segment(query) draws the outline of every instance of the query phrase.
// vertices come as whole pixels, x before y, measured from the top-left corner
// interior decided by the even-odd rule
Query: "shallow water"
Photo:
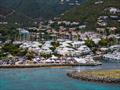
[[[0,90],[120,90],[120,85],[118,84],[110,84],[90,82],[78,80],[73,79],[66,76],[66,73],[70,71],[77,70],[81,71],[84,70],[101,69],[112,69],[119,68],[120,70],[120,64],[110,63],[105,63],[101,66],[93,67],[88,66],[90,67],[80,66],[82,67],[66,68],[37,68],[19,69],[0,69]]]

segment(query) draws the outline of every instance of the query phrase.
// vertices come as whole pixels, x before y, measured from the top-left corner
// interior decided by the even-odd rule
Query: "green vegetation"
[[[59,45],[59,42],[51,42],[52,47],[49,48],[54,52],[57,47],[59,47],[60,43]]]
[[[60,4],[60,0],[28,0],[30,1],[26,0],[0,0],[0,6],[9,8],[14,10],[18,12],[16,13],[20,13],[20,16],[22,13],[22,16],[28,16],[28,18],[47,18],[47,19],[55,16],[60,14],[72,6],[69,6],[65,4],[61,5],[63,4]],[[15,19],[17,17],[16,15]],[[14,14],[13,16],[15,16]],[[19,16],[18,17],[19,19]]]
[[[91,48],[96,46],[95,45],[95,44],[93,40],[88,38],[89,39],[85,40],[85,45],[86,45]]]
[[[19,46],[20,45],[9,44],[11,43],[7,44],[6,44],[1,47],[0,52],[0,58],[7,56],[8,54],[12,54],[14,56],[25,56],[27,54],[27,50],[26,49],[24,50],[20,49]]]
[[[106,78],[119,79],[120,79],[120,70],[119,69],[117,70],[105,70],[91,71],[86,71],[80,72],[80,75],[87,76],[85,75],[90,76],[96,77],[103,78],[101,77]]]
[[[19,45],[7,44],[6,44],[2,47],[2,51],[7,53],[11,53],[12,55],[16,55],[19,51]]]
[[[45,58],[49,58],[53,55],[49,54],[41,53],[40,56]]]
[[[50,25],[50,26],[55,29],[58,30],[60,25],[59,26],[56,22]]]
[[[2,52],[1,50],[0,52],[0,60],[4,57],[8,56],[7,55],[7,54]]]
[[[59,42],[51,42],[51,45],[56,48],[57,46],[58,48],[60,46]]]
[[[119,8],[120,6],[119,0],[103,0],[104,2],[103,4],[99,4],[95,5],[94,3],[96,3],[94,2],[99,0],[87,0],[87,2],[70,10],[66,11],[61,17],[62,20],[75,21],[79,21],[84,22],[87,26],[86,30],[95,30],[95,29],[97,26],[96,21],[97,23],[97,19],[101,14],[101,16],[105,15],[109,16],[111,15],[108,11],[107,13],[103,10],[106,8],[110,7],[114,7]],[[119,28],[119,23],[116,21],[112,21],[110,18],[108,21],[108,25],[110,26],[114,26],[118,28]]]
[[[107,38],[103,38],[99,41],[99,45],[102,46],[108,46],[109,44],[109,40]]]
[[[29,17],[24,14],[20,12],[16,11],[15,13],[5,18],[7,19],[5,19],[8,23],[8,25],[12,23],[12,24],[16,25],[17,22],[17,25],[22,26],[34,26],[35,24],[34,25],[34,20],[30,17]]]
[[[76,71],[71,73],[67,73],[68,76],[76,79],[79,79],[87,81],[94,81],[97,82],[95,81],[99,82],[103,82],[101,83],[105,82],[110,83],[114,83],[119,84],[120,82],[120,69],[115,69],[117,70],[94,70],[86,71],[78,72]]]
[[[15,29],[19,26],[11,24],[9,25],[0,25],[0,35],[1,33],[0,38],[1,41],[11,40],[15,39],[15,35],[18,34],[18,31]]]
[[[32,60],[33,57],[34,59],[35,53],[31,51],[27,53],[26,52],[26,56],[28,60]]]

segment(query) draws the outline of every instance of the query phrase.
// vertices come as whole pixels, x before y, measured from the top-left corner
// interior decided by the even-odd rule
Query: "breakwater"
[[[102,64],[100,63],[95,63],[91,64],[36,64],[22,65],[0,65],[0,68],[32,68],[45,67],[59,67],[72,66],[72,67],[75,66],[97,66]]]
[[[87,81],[102,82],[111,83],[115,83],[120,84],[120,70],[115,70],[111,71],[89,71],[79,72],[75,71],[68,73],[67,72],[67,76],[68,76],[75,79],[79,79]]]

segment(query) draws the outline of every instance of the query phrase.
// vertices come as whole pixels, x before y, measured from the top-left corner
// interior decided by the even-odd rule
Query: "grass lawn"
[[[109,78],[116,79],[120,79],[120,69],[116,70],[101,70],[91,71],[87,71],[79,72],[78,74],[85,76],[90,76],[102,78]]]

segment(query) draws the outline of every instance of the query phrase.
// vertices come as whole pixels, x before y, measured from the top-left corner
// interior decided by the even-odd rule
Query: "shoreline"
[[[118,70],[114,71],[116,70],[107,70],[109,71],[103,70],[94,71],[96,70],[92,71],[83,71],[81,72],[75,71],[67,73],[67,76],[74,79],[87,81],[96,82],[107,83],[111,83],[120,84],[120,76],[117,75],[120,75],[120,70],[116,71]],[[107,76],[108,73],[112,73],[110,74],[114,76],[115,77],[111,77],[110,75]],[[114,73],[115,73],[118,72],[118,74],[114,75]],[[104,71],[104,75],[103,73]],[[95,74],[96,73],[98,74]]]
[[[103,65],[100,63],[97,63],[93,64],[36,64],[22,65],[0,65],[0,68],[34,68],[47,67],[64,67],[71,66],[69,67],[82,66],[94,66]]]

